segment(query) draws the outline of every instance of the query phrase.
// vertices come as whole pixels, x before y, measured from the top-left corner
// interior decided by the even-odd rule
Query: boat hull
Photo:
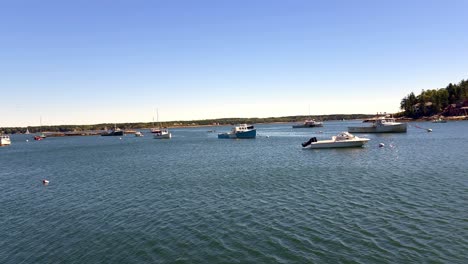
[[[301,124],[299,125],[293,125],[292,128],[308,128],[319,127],[323,127],[323,124],[319,124],[307,125]]]
[[[330,140],[325,140],[311,143],[309,146],[305,147],[305,149],[318,149],[339,148],[346,148],[361,147],[370,139],[358,139],[360,140],[340,141],[341,142]]]
[[[155,139],[171,139],[172,135],[171,137],[171,133],[166,133],[168,134],[159,134],[161,135],[154,134],[153,137]]]
[[[248,139],[255,138],[256,136],[256,129],[252,130],[233,133],[224,133],[218,134],[218,138],[221,139],[237,139],[235,138],[244,139]]]
[[[407,132],[407,125],[406,123],[402,123],[400,124],[384,126],[358,127],[348,127],[348,132],[353,133],[403,133]]]
[[[8,137],[3,137],[1,138],[0,139],[0,146],[6,146],[11,145],[11,141],[9,137],[7,138]]]
[[[101,136],[123,136],[124,134],[124,132],[122,131],[117,131],[113,132],[101,134]]]

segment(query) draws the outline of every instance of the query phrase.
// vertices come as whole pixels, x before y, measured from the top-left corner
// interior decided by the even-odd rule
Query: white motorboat
[[[342,148],[357,147],[361,147],[371,139],[364,138],[360,138],[351,134],[347,132],[342,132],[335,136],[334,136],[329,140],[321,140],[317,141],[316,137],[312,137],[309,141],[302,143],[302,146],[306,149],[312,149],[333,148]]]
[[[9,136],[7,135],[0,135],[0,146],[4,146],[11,145],[11,141]]]
[[[302,128],[319,127],[323,127],[323,122],[316,121],[313,119],[311,120],[305,120],[302,124],[298,124],[291,126],[294,128]]]
[[[135,133],[135,137],[143,137],[144,136],[143,133],[139,132],[141,131],[136,131]]]
[[[373,119],[373,124],[371,126],[349,127],[348,128],[348,132],[353,133],[403,133],[407,132],[407,125],[406,123],[396,122],[394,118],[393,117],[385,116],[386,117],[381,116],[374,120]]]

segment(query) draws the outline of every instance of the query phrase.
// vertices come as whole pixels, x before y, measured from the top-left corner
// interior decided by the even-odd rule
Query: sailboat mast
[[[157,115],[157,121],[160,128],[161,128],[161,123],[159,121],[159,117],[158,108],[156,109]]]

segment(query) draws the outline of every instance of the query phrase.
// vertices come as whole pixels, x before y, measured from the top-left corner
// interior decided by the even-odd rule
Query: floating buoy
[[[383,143],[379,143],[379,147],[381,148],[385,146],[385,144]]]
[[[121,136],[119,139],[122,140]]]
[[[269,138],[269,136],[266,136],[266,138]]]
[[[428,130],[427,128],[427,132],[432,132],[432,129],[429,128]]]
[[[26,138],[26,142],[29,142],[28,138],[27,140]]]
[[[48,185],[49,183],[49,181],[45,179],[42,180],[43,185]]]

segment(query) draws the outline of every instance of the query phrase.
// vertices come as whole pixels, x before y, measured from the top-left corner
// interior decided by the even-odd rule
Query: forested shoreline
[[[463,80],[456,84],[449,83],[445,88],[436,89],[422,90],[420,94],[416,95],[412,92],[406,96],[401,100],[400,107],[403,111],[397,114],[398,117],[406,117],[416,119],[435,115],[452,116],[463,115],[465,112],[463,107],[468,107],[468,80]]]
[[[301,122],[307,119],[314,119],[322,121],[340,120],[363,119],[371,117],[375,115],[363,114],[333,114],[331,115],[307,115],[278,117],[258,118],[232,118],[210,119],[202,120],[180,121],[173,121],[161,122],[162,127],[176,127],[199,126],[227,125],[231,125],[243,123],[254,124],[285,122]],[[65,125],[43,126],[15,127],[6,127],[0,128],[0,132],[8,134],[25,133],[27,130],[31,133],[46,132],[62,132],[83,131],[104,130],[114,128],[114,125],[121,129],[149,129],[155,126],[153,122],[137,122],[135,123],[107,123],[88,125]]]

